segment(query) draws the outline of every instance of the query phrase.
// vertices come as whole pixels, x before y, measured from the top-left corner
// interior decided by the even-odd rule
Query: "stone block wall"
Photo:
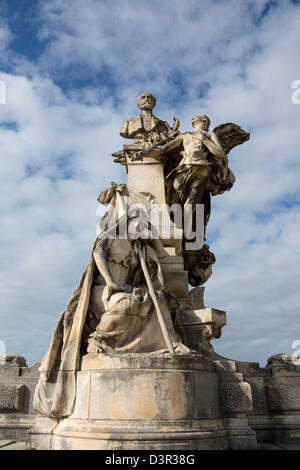
[[[297,365],[292,355],[284,354],[280,354],[269,358],[266,368],[261,368],[258,363],[236,362],[236,369],[243,374],[244,378],[251,386],[253,403],[253,409],[247,413],[250,426],[256,431],[258,440],[264,441],[293,442],[300,442],[300,363]]]
[[[35,418],[35,414],[33,408],[33,396],[36,384],[38,380],[40,363],[36,363],[31,367],[27,367],[25,359],[19,356],[8,354],[0,356],[0,439],[7,439],[26,440],[27,432],[31,427]]]

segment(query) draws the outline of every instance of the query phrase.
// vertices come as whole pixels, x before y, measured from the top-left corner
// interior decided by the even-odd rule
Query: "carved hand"
[[[206,139],[211,140],[210,136],[208,132],[204,130],[201,130],[200,133],[200,138],[203,142],[203,140],[205,141]]]
[[[111,280],[107,282],[108,294],[108,300],[111,296],[111,295],[115,293],[116,292],[127,292],[129,291],[128,288],[121,286],[120,286],[112,280]]]

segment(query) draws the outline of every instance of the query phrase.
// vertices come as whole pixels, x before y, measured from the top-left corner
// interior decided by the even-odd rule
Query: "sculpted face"
[[[150,234],[148,229],[149,221],[147,210],[143,205],[137,203],[129,207],[128,212],[128,236],[130,240],[135,240],[140,238],[145,239],[151,238],[151,234]]]
[[[208,131],[210,124],[210,119],[205,115],[196,115],[192,120],[192,126],[196,129],[202,129]]]
[[[139,96],[138,101],[138,107],[142,110],[150,110],[150,111],[154,108],[156,101],[155,97],[149,93],[147,92],[146,92]]]

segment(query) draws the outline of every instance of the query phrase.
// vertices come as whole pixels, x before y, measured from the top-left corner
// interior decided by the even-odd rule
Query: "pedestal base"
[[[237,385],[241,383],[242,375],[234,373],[234,364],[218,361],[213,361],[201,355],[180,356],[135,354],[125,355],[89,355],[83,357],[81,371],[77,371],[77,387],[75,407],[71,417],[57,421],[40,418],[30,433],[28,446],[39,449],[105,449],[122,450],[163,449],[167,450],[194,449],[256,449],[256,435],[249,427],[245,412],[249,407],[248,390]],[[227,398],[232,399],[232,390],[224,399],[224,383],[236,383],[237,413],[232,406],[223,412]]]

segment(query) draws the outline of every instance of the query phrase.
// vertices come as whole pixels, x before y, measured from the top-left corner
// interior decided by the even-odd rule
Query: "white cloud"
[[[7,53],[7,47],[8,49],[10,43],[13,38],[13,34],[11,32],[9,27],[5,21],[4,20],[0,21],[0,54],[5,56]]]
[[[237,180],[231,192],[213,198],[212,214],[207,234],[217,259],[213,275],[206,287],[206,305],[227,310],[228,324],[221,339],[215,342],[217,352],[236,359],[266,362],[267,357],[278,352],[291,351],[291,342],[299,337],[298,314],[300,299],[298,291],[299,265],[298,235],[300,227],[299,194],[299,107],[291,103],[291,82],[299,77],[299,7],[286,0],[257,22],[267,2],[257,1],[172,1],[172,8],[167,1],[101,1],[93,0],[66,2],[40,2],[40,29],[36,31],[45,46],[37,61],[31,61],[9,50],[11,34],[6,24],[0,27],[0,36],[4,38],[0,52],[3,61],[9,56],[13,70],[0,76],[7,86],[7,104],[0,107],[0,131],[1,161],[1,196],[0,205],[2,228],[0,235],[1,287],[1,339],[5,340],[10,351],[25,355],[29,361],[40,359],[48,345],[55,323],[77,283],[88,259],[96,228],[96,200],[98,193],[112,181],[126,182],[125,170],[112,163],[111,152],[121,149],[122,141],[118,134],[122,122],[136,113],[136,96],[147,88],[158,97],[156,114],[170,122],[174,114],[180,116],[182,130],[190,129],[190,117],[203,111],[212,118],[213,125],[228,121],[236,122],[251,132],[251,141],[231,152],[230,161]],[[80,89],[74,78],[87,84]],[[208,82],[210,87],[204,96],[201,92]]]

